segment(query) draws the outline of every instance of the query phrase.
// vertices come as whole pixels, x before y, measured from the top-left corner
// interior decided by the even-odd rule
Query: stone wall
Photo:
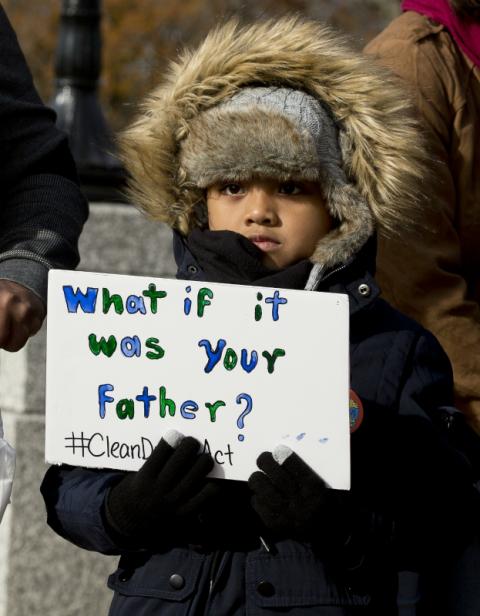
[[[88,552],[70,544],[54,534],[46,524],[45,510],[39,487],[47,467],[44,462],[45,352],[46,325],[20,352],[13,354],[2,352],[0,356],[0,404],[6,437],[17,450],[17,465],[12,501],[0,526],[0,616],[101,616],[107,614],[112,593],[106,588],[106,577],[115,568],[116,558]],[[131,206],[96,203],[91,206],[91,213],[80,242],[81,261],[78,270],[171,277],[175,271],[171,248],[171,233],[165,226],[148,221]]]

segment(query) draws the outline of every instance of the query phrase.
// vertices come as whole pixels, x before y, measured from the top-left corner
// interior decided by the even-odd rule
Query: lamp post
[[[101,69],[101,38],[100,25],[101,15],[100,0],[62,0],[62,6],[59,37],[56,55],[55,74],[56,89],[52,104],[57,113],[57,125],[68,133],[72,152],[77,165],[82,186],[90,201],[108,200],[123,201],[121,190],[124,179],[124,173],[120,163],[115,155],[115,146],[98,98],[98,86]]]

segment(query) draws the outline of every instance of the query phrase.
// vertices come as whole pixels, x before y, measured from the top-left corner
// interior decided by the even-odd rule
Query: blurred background
[[[158,0],[102,0],[103,19],[101,27],[103,43],[102,57],[103,65],[100,87],[100,95],[104,111],[113,131],[123,127],[131,116],[133,104],[147,91],[157,84],[167,61],[174,56],[181,47],[198,42],[212,26],[225,17],[237,15],[246,20],[295,12],[317,19],[326,21],[350,36],[353,46],[362,47],[394,17],[399,13],[400,0]],[[34,76],[36,85],[45,101],[50,101],[53,95],[55,50],[58,42],[58,29],[61,0],[3,0],[3,5],[13,24]]]

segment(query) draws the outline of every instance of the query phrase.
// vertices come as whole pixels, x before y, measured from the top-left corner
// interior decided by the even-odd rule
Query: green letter
[[[273,351],[273,354],[267,353],[269,352],[263,350],[262,355],[267,360],[268,368],[267,366],[268,372],[270,374],[274,372],[274,367],[277,357],[280,357],[285,356],[285,350],[277,348]]]
[[[233,349],[229,348],[228,348],[225,354],[224,359],[224,367],[228,370],[230,371],[234,369],[237,363],[238,359],[237,355]]]
[[[88,336],[89,343],[89,347],[91,351],[94,355],[98,356],[101,352],[108,357],[111,357],[115,350],[116,350],[117,344],[116,338],[113,335],[109,336],[108,341],[102,336],[98,342],[97,339],[96,334],[93,333]]]
[[[167,296],[167,291],[157,291],[155,283],[150,283],[148,289],[143,291],[142,294],[146,297],[150,298],[151,302],[150,303],[150,307],[152,314],[157,314],[157,300],[163,298]]]
[[[212,304],[206,297],[212,299],[214,295],[212,291],[208,288],[202,288],[198,291],[197,300],[197,313],[198,317],[203,317],[204,313],[205,306]]]
[[[165,397],[166,392],[166,388],[163,386],[161,386],[159,392],[159,397],[160,415],[163,419],[166,415],[166,407],[168,407],[168,411],[169,415],[173,417],[176,411],[176,406],[175,402],[171,399]]]
[[[134,415],[134,403],[132,399],[122,399],[117,403],[116,408],[117,416],[122,420],[127,418],[133,419]]]
[[[212,423],[216,421],[216,413],[218,408],[224,406],[226,406],[225,402],[220,400],[218,400],[214,403],[210,403],[206,402],[205,405],[206,406],[210,413],[210,418]]]
[[[103,311],[106,315],[113,303],[116,314],[122,314],[124,310],[123,301],[120,295],[116,294],[110,296],[110,292],[107,288],[103,288]]]
[[[152,337],[146,340],[146,347],[154,350],[146,353],[146,357],[153,360],[162,358],[165,354],[164,350],[158,343],[160,339]]]

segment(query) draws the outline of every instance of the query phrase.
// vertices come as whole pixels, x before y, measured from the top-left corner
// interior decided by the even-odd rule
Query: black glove
[[[257,466],[264,472],[254,472],[249,479],[249,486],[253,493],[252,505],[267,529],[277,537],[287,537],[310,541],[325,539],[347,542],[349,537],[348,516],[348,493],[328,488],[326,484],[300,457],[285,446],[278,446],[273,455],[269,452],[262,453],[257,460]]]
[[[185,437],[174,431],[170,431],[157,445],[148,459],[138,471],[127,473],[108,493],[105,505],[105,514],[108,525],[121,537],[146,543],[161,533],[168,535],[172,527],[186,517],[194,515],[208,498],[216,493],[217,488],[211,481],[207,481],[206,477],[213,467],[213,458],[207,453],[198,454],[199,442],[192,437]]]

